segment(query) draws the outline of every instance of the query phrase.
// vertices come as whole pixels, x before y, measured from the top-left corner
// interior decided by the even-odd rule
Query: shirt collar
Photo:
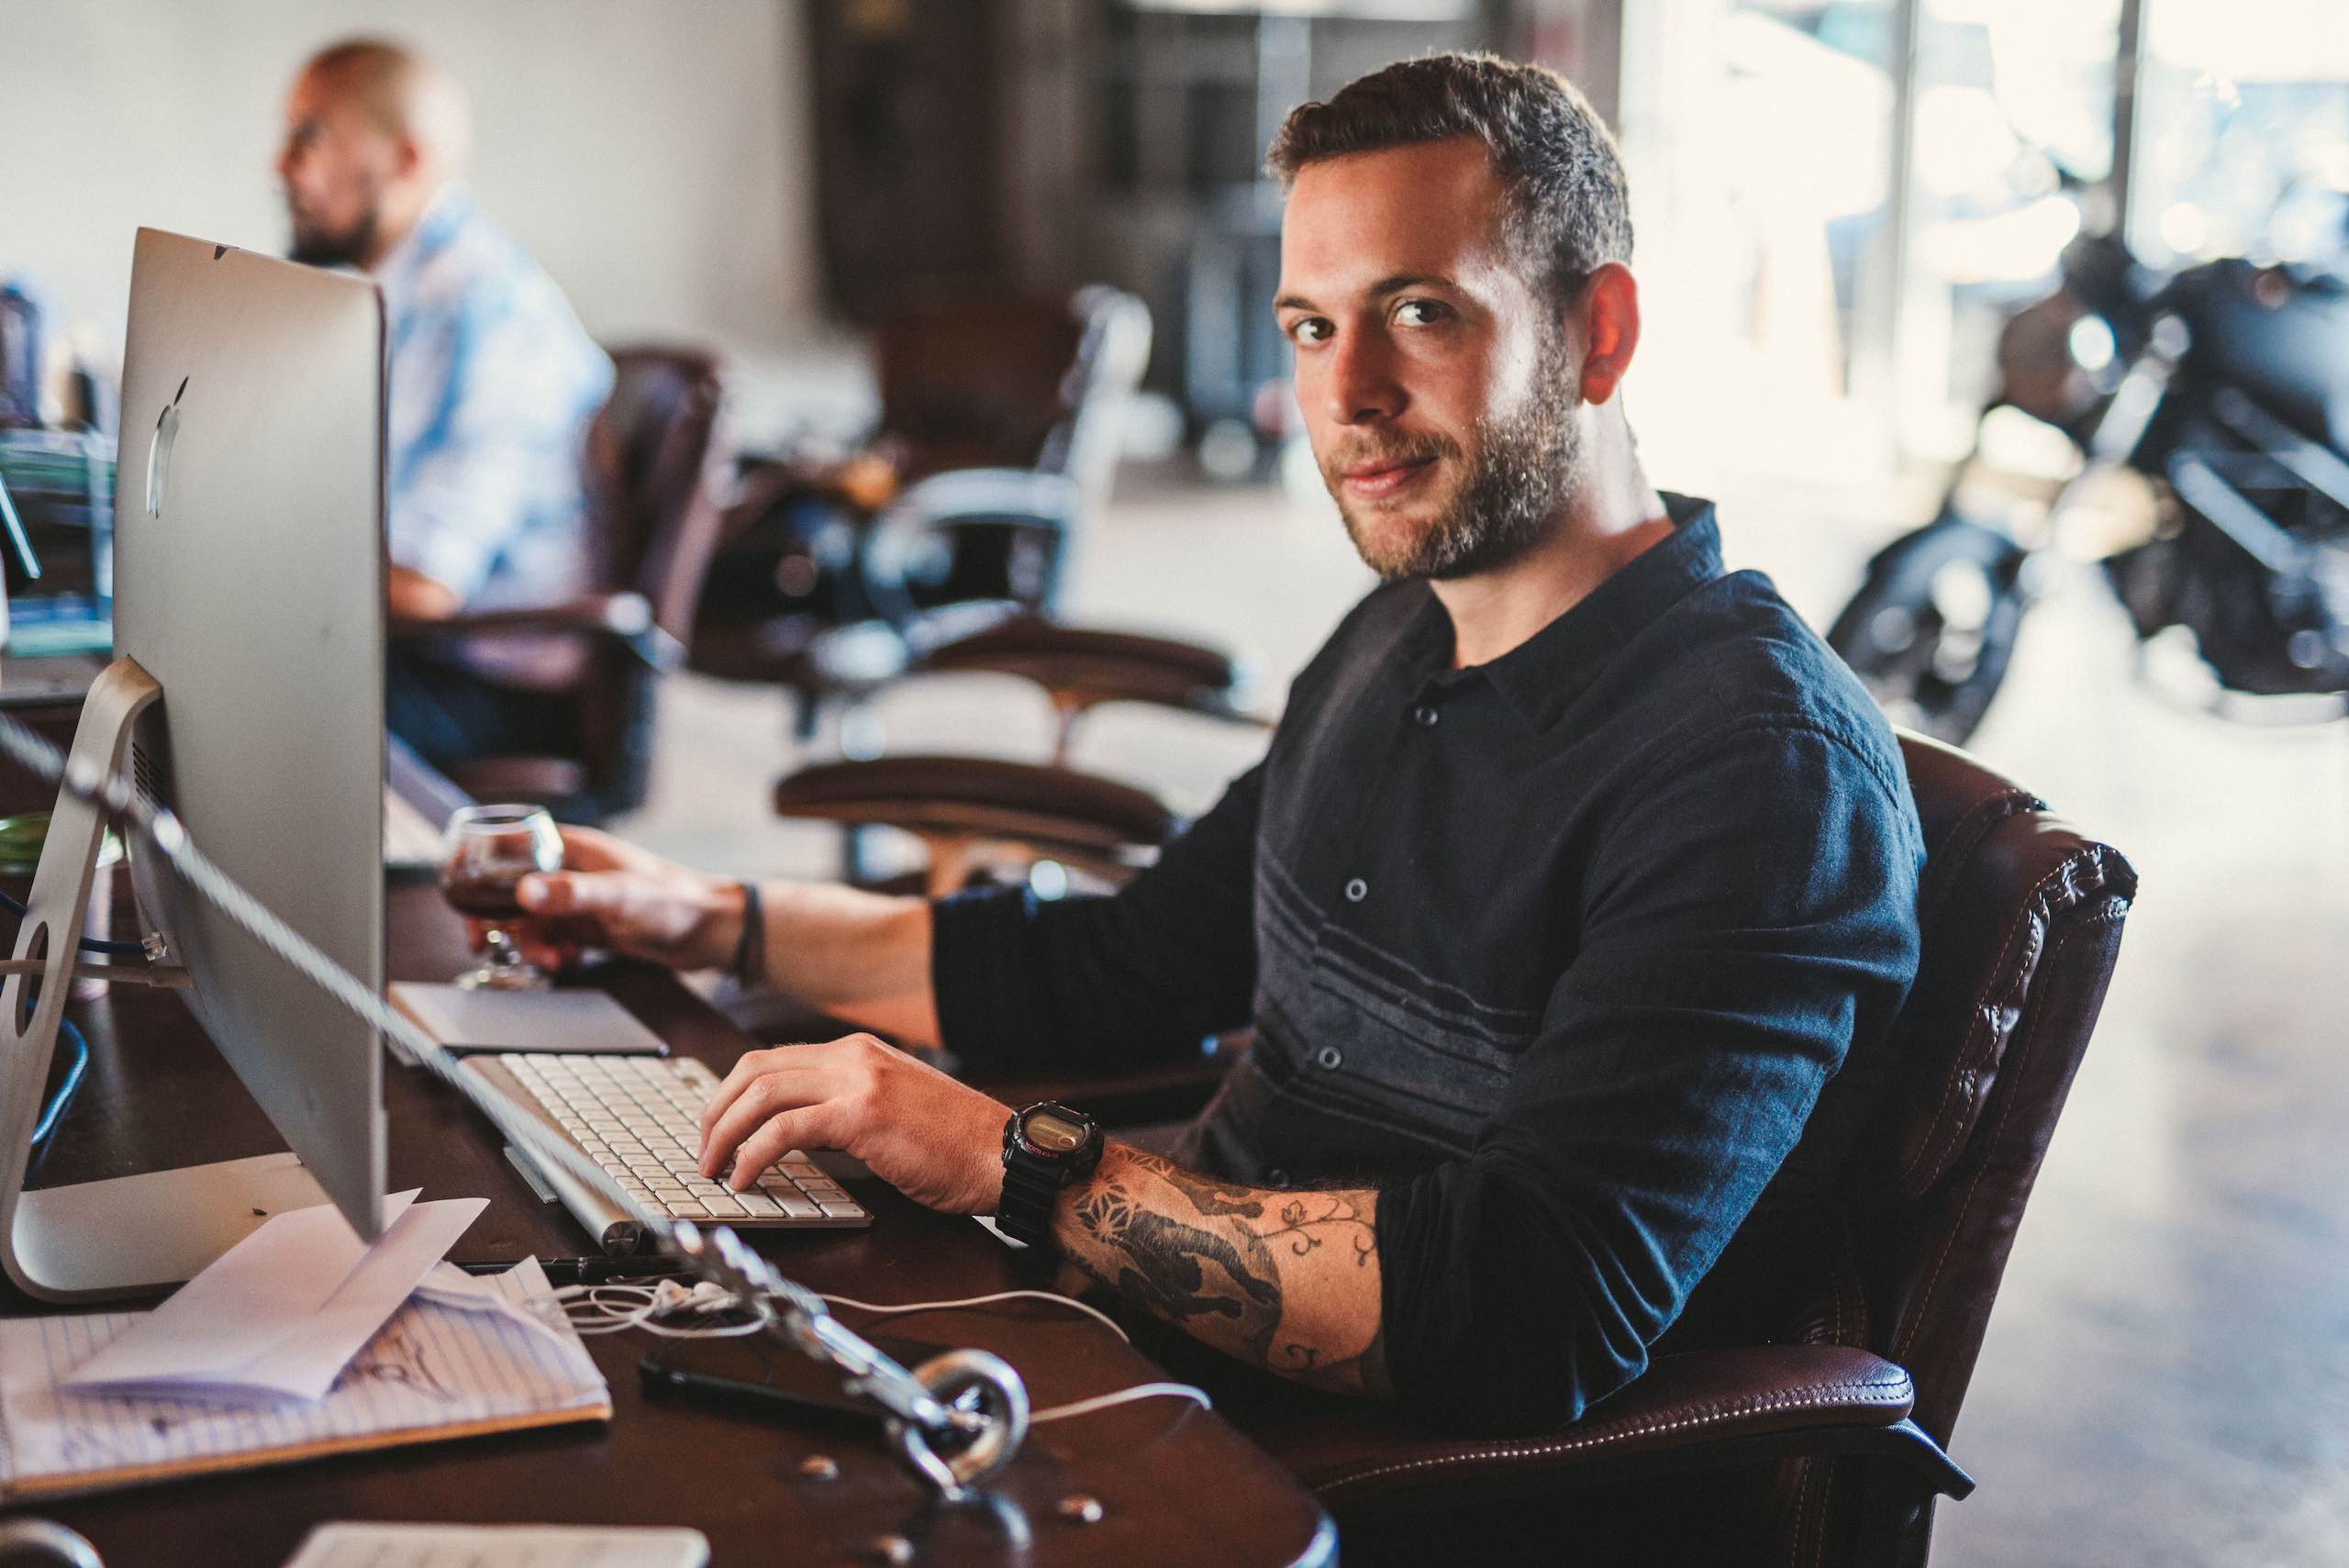
[[[431,200],[410,230],[378,263],[372,273],[387,294],[400,294],[436,256],[445,249],[474,215],[475,206],[467,187],[453,182],[441,189]]]
[[[1441,686],[1481,678],[1489,684],[1531,729],[1548,728],[1606,667],[1613,654],[1691,591],[1724,574],[1714,507],[1709,501],[1661,492],[1674,531],[1627,562],[1585,597],[1514,649],[1483,664],[1456,672],[1446,670],[1454,639],[1447,613],[1431,589],[1410,636],[1411,651],[1434,665],[1433,682]]]

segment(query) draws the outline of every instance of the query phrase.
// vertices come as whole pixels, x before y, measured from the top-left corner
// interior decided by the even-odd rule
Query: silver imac
[[[116,525],[115,660],[85,704],[74,755],[130,771],[138,787],[176,813],[192,840],[243,887],[379,994],[383,976],[384,320],[372,283],[144,228],[137,236],[124,368]],[[274,1212],[331,1199],[363,1237],[379,1233],[386,1155],[378,1035],[203,900],[134,842],[132,872],[142,919],[187,971],[193,1011],[290,1148],[274,1155],[20,1194],[25,1079],[37,1096],[65,985],[53,962],[37,999],[16,974],[0,994],[0,1042],[17,1047],[0,1078],[0,1192],[6,1271],[23,1289],[50,1299],[89,1299],[184,1280]],[[90,873],[69,868],[77,829],[94,843],[95,812],[61,796],[17,953],[27,958],[45,909],[55,930],[77,930]]]

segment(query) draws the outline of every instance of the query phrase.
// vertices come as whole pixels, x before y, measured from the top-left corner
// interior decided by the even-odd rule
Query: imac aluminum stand
[[[45,1302],[74,1302],[149,1294],[191,1277],[276,1213],[327,1202],[328,1197],[290,1152],[35,1190],[22,1190],[26,1162],[56,1045],[106,822],[99,804],[61,787],[13,956],[44,964],[39,974],[10,973],[0,986],[0,1268],[17,1288]],[[119,657],[102,673],[88,694],[66,764],[68,778],[99,784],[119,773],[135,718],[161,695],[160,684],[133,660]]]

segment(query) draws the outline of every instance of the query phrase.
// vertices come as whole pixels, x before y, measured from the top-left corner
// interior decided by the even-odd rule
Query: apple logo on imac
[[[172,402],[160,415],[154,439],[150,446],[147,469],[146,508],[150,517],[160,517],[163,502],[169,465],[180,424],[179,404],[187,388],[189,379],[184,378]]]

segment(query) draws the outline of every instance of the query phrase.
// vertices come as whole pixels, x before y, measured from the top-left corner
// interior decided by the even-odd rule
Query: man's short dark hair
[[[1581,92],[1555,72],[1481,53],[1453,52],[1406,60],[1355,80],[1327,102],[1308,102],[1293,110],[1268,150],[1267,168],[1286,190],[1306,165],[1340,157],[1469,137],[1484,142],[1508,204],[1503,239],[1531,278],[1562,300],[1592,271],[1607,261],[1629,261],[1632,246],[1627,183],[1614,139]]]

